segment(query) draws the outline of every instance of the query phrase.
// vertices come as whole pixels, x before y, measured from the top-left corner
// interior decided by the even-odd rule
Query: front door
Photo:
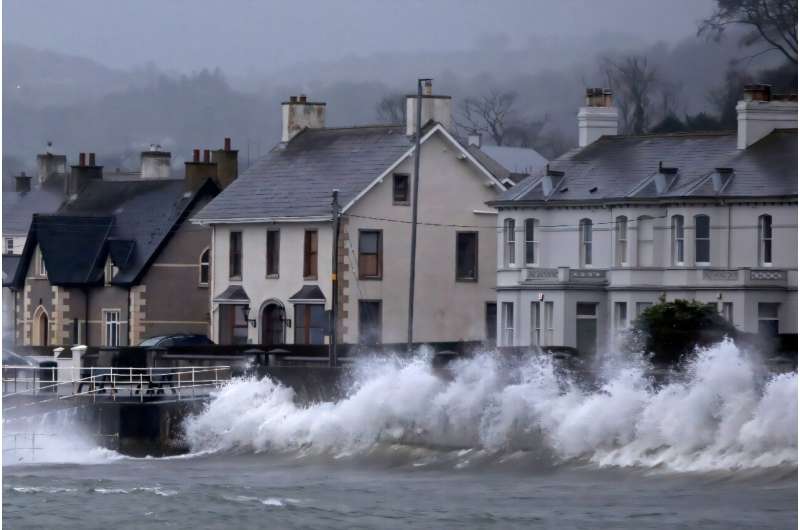
[[[265,345],[276,345],[285,343],[284,332],[284,322],[285,320],[284,309],[281,305],[271,303],[266,306],[262,313],[262,337],[261,342]]]
[[[597,350],[598,331],[597,320],[597,303],[586,303],[578,302],[576,309],[576,345],[580,354],[584,356],[593,355]]]
[[[486,337],[486,341],[489,346],[493,348],[496,344],[497,328],[497,305],[493,302],[486,303],[485,317]]]

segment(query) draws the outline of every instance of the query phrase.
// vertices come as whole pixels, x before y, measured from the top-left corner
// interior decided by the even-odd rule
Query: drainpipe
[[[729,203],[728,208],[727,239],[727,261],[726,259],[727,268],[730,269],[731,267],[731,256],[732,234],[732,228],[731,224],[732,220],[732,207]]]

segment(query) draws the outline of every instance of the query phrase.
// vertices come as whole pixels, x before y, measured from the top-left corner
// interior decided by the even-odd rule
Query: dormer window
[[[112,262],[110,258],[106,262],[104,272],[104,281],[106,285],[110,285],[114,275],[115,269]]]
[[[36,275],[43,278],[47,278],[47,273],[44,260],[43,255],[41,248],[38,248],[36,254],[36,264],[35,271]]]

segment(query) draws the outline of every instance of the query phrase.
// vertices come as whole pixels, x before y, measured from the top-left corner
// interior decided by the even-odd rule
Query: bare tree
[[[737,25],[748,27],[750,31],[742,39],[742,45],[749,46],[764,41],[768,47],[757,54],[772,50],[780,51],[790,62],[798,64],[797,42],[798,19],[798,0],[717,0],[717,8],[711,16],[700,23],[698,34],[709,34],[719,39],[728,26]]]
[[[510,91],[502,92],[495,90],[491,90],[485,94],[477,97],[466,98],[462,100],[459,111],[459,116],[455,123],[469,134],[488,134],[496,145],[505,145],[507,130],[514,112],[514,103],[517,97],[516,93]]]
[[[383,97],[376,105],[376,115],[378,120],[383,123],[405,123],[406,117],[406,98],[401,94],[392,94]]]
[[[653,110],[652,100],[655,94],[657,79],[655,68],[649,66],[647,58],[643,56],[628,56],[618,60],[603,58],[601,67],[609,85],[614,92],[617,106],[619,108],[624,132],[630,134],[641,134],[645,133],[652,118],[651,114]]]

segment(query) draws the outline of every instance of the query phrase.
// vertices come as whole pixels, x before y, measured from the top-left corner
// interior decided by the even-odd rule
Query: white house
[[[608,90],[588,89],[586,106],[578,112],[580,145],[488,204],[497,208],[503,235],[498,241],[497,287],[499,343],[503,345],[567,345],[585,352],[612,346],[616,331],[626,328],[644,308],[663,297],[693,299],[715,305],[740,331],[772,334],[797,333],[797,96],[773,96],[768,85],[747,86],[743,100],[738,103],[739,131],[617,136],[618,115]]]
[[[299,95],[282,104],[282,142],[252,166],[195,217],[193,222],[212,226],[211,318],[213,339],[219,343],[322,344],[328,342],[328,312],[332,307],[333,227],[332,192],[337,189],[342,215],[338,244],[339,294],[338,341],[345,343],[398,343],[406,341],[409,276],[416,97],[407,98],[409,120],[407,124],[352,127],[325,127],[325,103],[312,102]],[[494,286],[495,282],[496,212],[485,204],[507,189],[451,130],[451,97],[433,95],[428,85],[422,100],[421,166],[414,341],[421,342],[493,339],[496,318]]]

